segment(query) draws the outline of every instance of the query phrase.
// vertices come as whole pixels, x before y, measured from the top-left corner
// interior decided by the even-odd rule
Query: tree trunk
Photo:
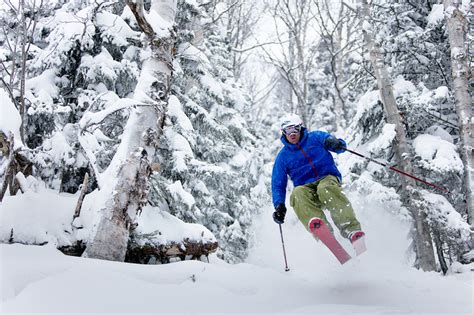
[[[25,97],[26,75],[26,64],[27,54],[26,47],[28,39],[26,20],[25,13],[25,5],[24,0],[20,1],[21,10],[19,9],[21,16],[21,59],[20,82],[20,91],[19,100],[21,121],[20,130],[20,136],[23,143],[25,143],[25,126],[26,118]]]
[[[135,219],[142,207],[147,202],[148,188],[148,178],[151,172],[151,164],[155,151],[158,138],[161,136],[169,94],[175,39],[175,32],[172,27],[176,13],[176,0],[152,0],[150,11],[155,11],[165,21],[169,23],[169,37],[158,37],[150,24],[146,20],[143,10],[143,1],[127,0],[127,4],[133,13],[141,29],[147,35],[152,52],[151,56],[143,63],[140,78],[135,91],[135,97],[143,103],[148,103],[150,106],[142,106],[132,109],[121,143],[109,167],[103,176],[104,179],[113,179],[113,182],[101,189],[108,199],[101,211],[101,217],[94,237],[87,246],[84,256],[94,258],[118,261],[124,261],[126,253],[130,230],[136,226]]]
[[[460,2],[452,0],[445,0],[444,4],[447,28],[451,50],[451,58],[453,85],[461,140],[460,151],[461,158],[464,165],[464,170],[463,191],[465,196],[468,220],[474,230],[474,216],[473,193],[472,188],[474,184],[474,123],[472,107],[472,98],[469,91],[469,81],[471,77],[470,61],[469,54],[466,48],[466,35],[469,25],[467,20],[463,13],[459,8]],[[471,246],[474,249],[474,237]]]
[[[78,217],[80,216],[82,205],[88,186],[89,178],[89,174],[90,173],[86,172],[84,178],[83,183],[78,201],[76,205],[75,211],[73,216],[73,220]]]
[[[3,132],[0,131],[0,153],[6,157],[6,164],[3,182],[0,188],[0,203],[1,203],[8,188],[11,196],[15,195],[21,187],[21,184],[17,178],[17,174],[22,173],[26,177],[32,175],[33,169],[33,164],[24,153],[22,153],[20,149],[15,149],[14,138],[12,134],[11,134],[9,139]]]
[[[370,55],[372,65],[374,69],[375,75],[380,92],[380,96],[383,104],[388,123],[395,125],[396,133],[396,141],[394,144],[396,159],[402,170],[408,173],[412,173],[410,161],[406,158],[409,152],[409,148],[406,138],[406,131],[399,114],[390,78],[384,63],[383,56],[369,32],[371,28],[369,22],[370,15],[367,0],[359,0],[364,38],[365,43]],[[409,184],[406,178],[401,177],[402,196],[404,201],[408,203],[414,222],[414,239],[417,258],[417,266],[426,271],[433,271],[436,267],[432,240],[424,211],[412,203],[410,205],[410,197]]]
[[[347,115],[345,106],[345,102],[342,93],[341,83],[343,80],[343,54],[341,50],[342,48],[342,40],[343,42],[342,33],[344,24],[342,22],[335,26],[335,36],[333,36],[333,48],[331,64],[332,66],[334,78],[334,86],[336,94],[335,99],[336,125],[337,130],[344,129],[347,124]],[[340,22],[342,18],[344,13],[344,7],[341,2],[338,17]]]
[[[440,234],[434,234],[433,236],[439,263],[442,271],[445,276],[447,274],[448,268],[444,255],[443,248],[443,244],[439,235]]]
[[[304,30],[300,30],[300,34],[297,35],[295,39],[296,47],[297,51],[298,69],[299,74],[298,78],[300,82],[301,88],[301,92],[298,98],[298,102],[299,112],[303,121],[307,122],[309,117],[308,112],[309,110],[307,105],[308,95],[308,81],[306,65],[304,53],[304,49],[301,37],[303,37],[303,32],[306,32],[305,28]]]
[[[311,4],[311,2],[306,0],[277,0],[272,6],[273,16],[277,24],[281,21],[284,28],[284,32],[280,33],[277,26],[277,39],[280,43],[282,50],[282,62],[276,58],[270,57],[270,59],[281,71],[282,75],[291,89],[290,100],[296,98],[295,103],[297,104],[290,103],[291,107],[289,111],[299,114],[302,119],[305,123],[309,122],[308,94],[309,81],[307,72],[311,58],[307,57],[305,45],[307,44],[306,39],[308,24],[313,18],[309,12]],[[271,54],[266,51],[267,55]]]

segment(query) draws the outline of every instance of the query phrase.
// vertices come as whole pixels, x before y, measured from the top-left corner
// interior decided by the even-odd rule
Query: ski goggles
[[[291,125],[286,127],[282,130],[284,134],[289,136],[290,135],[294,133],[299,133],[301,130],[302,126],[300,125]]]

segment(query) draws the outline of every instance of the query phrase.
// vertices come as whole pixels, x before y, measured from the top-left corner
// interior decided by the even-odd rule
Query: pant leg
[[[340,231],[343,237],[347,237],[350,232],[358,230],[361,230],[361,226],[358,220],[356,219],[354,211],[350,202],[342,191],[342,188],[336,176],[327,176],[318,182],[317,192],[319,199],[324,209],[325,207],[330,213],[334,223]]]
[[[311,184],[300,186],[295,187],[290,197],[290,204],[293,208],[298,218],[308,231],[309,231],[308,223],[311,218],[316,217],[320,218],[325,221],[329,228],[331,228],[323,211],[322,210],[322,204],[319,200],[317,193],[317,182]]]

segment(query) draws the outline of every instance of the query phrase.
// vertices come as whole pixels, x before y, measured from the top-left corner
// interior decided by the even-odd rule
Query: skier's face
[[[298,132],[293,132],[289,134],[285,134],[287,141],[292,144],[297,144],[300,139],[301,131],[296,131]]]

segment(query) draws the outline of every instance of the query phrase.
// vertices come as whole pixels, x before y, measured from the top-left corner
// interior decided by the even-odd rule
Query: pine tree
[[[171,99],[168,114],[169,119],[158,152],[162,166],[162,172],[154,177],[152,203],[157,205],[166,200],[170,213],[187,222],[198,222],[209,228],[216,236],[219,242],[219,255],[226,260],[236,262],[245,258],[251,235],[252,218],[257,214],[261,202],[252,193],[252,188],[259,184],[259,171],[262,166],[263,161],[255,147],[255,133],[239,112],[246,106],[247,98],[242,89],[233,77],[232,65],[228,45],[219,25],[207,25],[203,29],[203,22],[209,14],[208,9],[203,10],[185,1],[178,1],[180,9],[177,19],[178,35],[176,73],[172,86],[175,96]]]

